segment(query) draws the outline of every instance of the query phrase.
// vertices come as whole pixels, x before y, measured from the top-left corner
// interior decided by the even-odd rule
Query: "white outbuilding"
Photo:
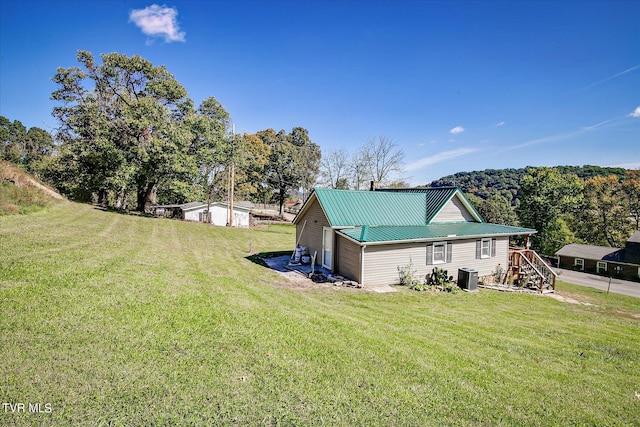
[[[214,202],[210,204],[199,202],[191,202],[186,204],[176,205],[159,205],[154,207],[154,211],[157,216],[161,216],[179,218],[187,221],[202,222],[208,222],[214,225],[223,226],[228,226],[231,212],[228,204],[221,202]],[[232,212],[233,227],[246,228],[250,227],[250,208],[246,206],[238,204],[234,204]]]

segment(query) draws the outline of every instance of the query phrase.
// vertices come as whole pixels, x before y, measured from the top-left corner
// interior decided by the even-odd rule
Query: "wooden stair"
[[[507,281],[510,274],[514,284],[522,288],[534,289],[541,293],[551,293],[555,292],[555,283],[557,275],[549,265],[533,250],[518,248],[509,248],[509,271],[504,280]]]

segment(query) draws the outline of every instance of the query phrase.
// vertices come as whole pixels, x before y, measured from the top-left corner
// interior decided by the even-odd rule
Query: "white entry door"
[[[329,227],[323,227],[323,239],[322,262],[322,266],[327,269],[332,270],[333,252],[333,229]]]

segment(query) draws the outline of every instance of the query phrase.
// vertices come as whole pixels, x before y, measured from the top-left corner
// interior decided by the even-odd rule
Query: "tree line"
[[[89,51],[77,51],[78,66],[58,69],[52,79],[57,88],[50,97],[59,104],[51,112],[60,125],[52,135],[39,128],[25,129],[20,122],[1,117],[1,157],[21,165],[74,200],[89,201],[113,208],[144,210],[155,204],[180,203],[197,200],[215,201],[224,199],[228,193],[232,173],[236,197],[255,202],[279,203],[281,215],[284,202],[290,195],[297,196],[301,190],[303,198],[316,184],[337,188],[368,188],[370,180],[386,186],[407,186],[399,177],[404,155],[390,139],[383,135],[368,140],[353,155],[338,149],[323,157],[319,146],[313,142],[304,127],[294,127],[290,131],[267,129],[254,133],[235,134],[229,113],[215,97],[208,97],[197,106],[187,95],[187,91],[164,66],[155,66],[145,58],[115,53],[103,54],[97,59]]]
[[[78,67],[58,68],[52,79],[57,88],[50,97],[59,103],[51,112],[61,125],[52,135],[36,127],[26,131],[19,121],[11,122],[3,116],[0,129],[2,158],[20,164],[54,186],[70,198],[81,201],[92,201],[109,207],[135,209],[141,211],[156,203],[180,203],[197,200],[219,201],[228,193],[229,173],[233,169],[236,198],[270,203],[276,201],[282,206],[288,193],[311,189],[316,181],[321,156],[320,147],[312,141],[306,129],[297,126],[289,131],[268,129],[252,134],[234,134],[230,114],[214,96],[208,97],[196,107],[184,88],[164,66],[155,66],[144,58],[116,53],[102,54],[98,60],[89,52],[80,50],[77,55]]]
[[[486,199],[499,195],[505,198],[513,206],[517,205],[520,194],[520,184],[523,178],[532,167],[523,168],[487,169],[479,171],[461,172],[446,176],[427,184],[431,187],[454,186],[461,188],[463,192]],[[626,169],[622,168],[593,166],[592,164],[583,166],[558,166],[554,167],[562,174],[574,174],[583,180],[587,180],[597,176],[607,176],[614,175],[620,178],[624,178]]]
[[[537,233],[531,237],[532,248],[544,254],[551,255],[567,243],[581,243],[604,246],[624,247],[626,241],[634,231],[640,229],[640,171],[615,168],[600,168],[591,166],[586,168],[585,179],[577,175],[574,167],[550,167],[528,168],[520,180],[518,186],[518,197],[515,202],[515,206],[505,197],[497,192],[487,198],[482,198],[472,193],[467,194],[479,212],[487,222],[521,226],[536,229]],[[597,175],[602,171],[606,175]]]
[[[32,127],[27,130],[25,126],[18,120],[11,121],[4,116],[0,116],[0,158],[11,162],[15,164],[23,166],[25,170],[39,177],[43,176],[44,171],[46,171],[55,148],[54,141],[50,133],[45,130],[38,127]]]

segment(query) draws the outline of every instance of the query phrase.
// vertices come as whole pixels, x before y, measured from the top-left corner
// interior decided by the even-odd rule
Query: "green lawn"
[[[288,250],[294,246],[294,227],[274,226],[251,230],[236,230],[107,212],[85,205],[64,202],[31,214],[0,217],[0,400],[4,403],[25,403],[27,411],[13,414],[8,406],[0,407],[0,425],[404,425],[640,425],[640,328],[640,300],[559,283],[558,291],[594,305],[566,304],[547,297],[494,292],[446,294],[420,293],[403,289],[392,294],[376,294],[361,290],[324,288],[300,290],[279,286],[285,279],[246,258],[251,252]],[[50,413],[28,413],[28,403],[50,404]]]

